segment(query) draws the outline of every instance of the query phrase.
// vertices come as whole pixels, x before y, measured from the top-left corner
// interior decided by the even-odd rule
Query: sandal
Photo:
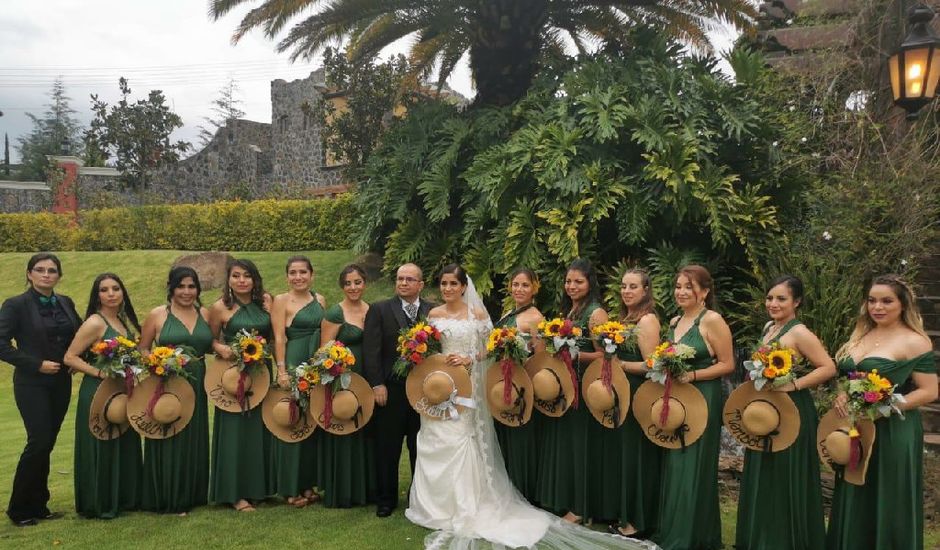
[[[253,512],[256,510],[252,504],[248,501],[244,499],[232,505],[234,510],[237,512]]]
[[[308,499],[302,496],[298,496],[296,497],[288,497],[286,501],[288,505],[293,506],[297,508],[301,508],[305,507],[308,503]]]
[[[566,515],[561,518],[570,523],[579,525],[583,525],[583,518],[569,511]]]
[[[632,531],[625,531],[623,527],[622,527],[616,523],[612,523],[608,525],[608,531],[610,534],[617,535],[625,537],[635,537],[639,531],[631,525]]]
[[[303,492],[303,498],[307,500],[307,504],[313,504],[320,501],[321,499],[320,495],[314,491],[309,489]]]

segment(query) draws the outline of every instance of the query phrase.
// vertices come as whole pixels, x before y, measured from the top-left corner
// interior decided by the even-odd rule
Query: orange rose
[[[304,379],[302,379],[298,381],[298,390],[302,391],[306,391],[309,389],[309,385],[307,381]]]

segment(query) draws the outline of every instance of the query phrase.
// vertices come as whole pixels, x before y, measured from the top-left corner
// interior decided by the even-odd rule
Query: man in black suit
[[[363,347],[364,360],[363,373],[375,392],[376,407],[372,420],[376,446],[377,505],[376,516],[388,517],[398,504],[398,469],[402,448],[402,439],[406,437],[412,473],[414,473],[416,457],[416,438],[420,423],[419,415],[409,405],[405,391],[405,381],[393,373],[392,368],[398,357],[398,337],[402,329],[412,326],[419,320],[426,317],[433,304],[420,299],[420,293],[424,286],[422,270],[416,264],[404,264],[396,272],[396,297],[372,304],[366,315],[364,326]]]

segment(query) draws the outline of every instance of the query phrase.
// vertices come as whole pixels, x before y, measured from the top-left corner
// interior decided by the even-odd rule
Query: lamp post
[[[940,71],[940,41],[929,25],[935,14],[932,9],[922,4],[917,4],[908,11],[909,32],[896,53],[889,58],[889,74],[895,103],[907,111],[909,120],[916,118],[918,111],[935,98]]]

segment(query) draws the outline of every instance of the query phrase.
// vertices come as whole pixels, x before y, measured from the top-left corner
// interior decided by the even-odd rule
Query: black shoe
[[[381,518],[388,517],[392,514],[394,508],[387,506],[378,506],[376,510],[376,516]]]
[[[37,520],[33,518],[28,518],[20,520],[12,520],[14,525],[18,527],[34,526],[38,524]]]
[[[51,512],[51,511],[42,516],[39,516],[35,519],[42,520],[54,520],[59,519],[64,517],[64,514],[61,512]]]

